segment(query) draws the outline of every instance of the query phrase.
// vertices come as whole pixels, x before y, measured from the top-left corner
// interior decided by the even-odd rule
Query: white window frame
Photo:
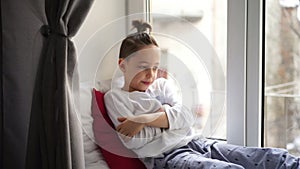
[[[262,1],[258,0],[228,0],[228,35],[227,33],[228,40],[227,63],[227,139],[228,143],[250,146],[256,146],[260,147],[262,144],[262,127],[262,79],[262,17]]]
[[[261,50],[262,42],[262,0],[228,0],[228,7],[227,48],[227,101],[227,142],[233,144],[251,146],[262,146],[262,127],[262,103],[262,48]],[[150,0],[126,0],[126,15],[129,15],[137,13],[145,13],[144,18],[143,19],[149,22],[151,18],[147,12],[150,8]],[[132,24],[128,22],[129,25]]]
[[[248,0],[248,5],[247,43],[247,95],[247,99],[246,106],[247,104],[246,119],[246,146],[257,146],[259,147],[263,145],[263,139],[262,135],[263,131],[263,122],[262,118],[263,108],[263,98],[264,93],[262,92],[263,86],[263,74],[262,67],[263,63],[262,58],[263,54],[262,45],[262,38],[263,34],[262,32],[263,28],[262,23],[263,1],[259,0]]]

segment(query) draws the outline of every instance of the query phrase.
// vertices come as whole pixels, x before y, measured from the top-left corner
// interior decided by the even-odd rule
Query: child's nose
[[[154,77],[156,72],[157,71],[153,68],[149,68],[147,71],[148,78],[149,77]]]

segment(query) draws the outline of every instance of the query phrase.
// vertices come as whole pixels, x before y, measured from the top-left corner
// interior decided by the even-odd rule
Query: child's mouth
[[[142,83],[145,85],[150,85],[151,83],[152,82],[147,82],[143,81]]]

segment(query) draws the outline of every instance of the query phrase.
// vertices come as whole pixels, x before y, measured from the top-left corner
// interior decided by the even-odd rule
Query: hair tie
[[[144,33],[142,32],[150,34],[152,30],[152,28],[150,24],[146,22],[144,22],[141,20],[133,20],[132,23],[133,27],[137,29],[137,33]],[[147,28],[148,30],[150,32],[147,32]]]

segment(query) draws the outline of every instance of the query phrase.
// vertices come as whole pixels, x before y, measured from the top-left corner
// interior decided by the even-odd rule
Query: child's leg
[[[273,148],[265,148],[245,147],[232,145],[219,143],[215,143],[210,146],[211,150],[211,157],[217,159],[230,162],[244,166],[245,168],[266,169],[300,169],[299,162],[299,158],[291,155],[287,151],[283,149]]]
[[[194,150],[187,146],[184,147],[180,148],[179,148],[167,154],[166,155],[165,153],[163,158],[156,158],[154,161],[154,169],[172,169],[176,168],[179,169],[231,169],[244,169],[242,166],[235,164],[218,160],[207,157],[205,153],[200,153]],[[204,149],[203,152],[205,151]]]

